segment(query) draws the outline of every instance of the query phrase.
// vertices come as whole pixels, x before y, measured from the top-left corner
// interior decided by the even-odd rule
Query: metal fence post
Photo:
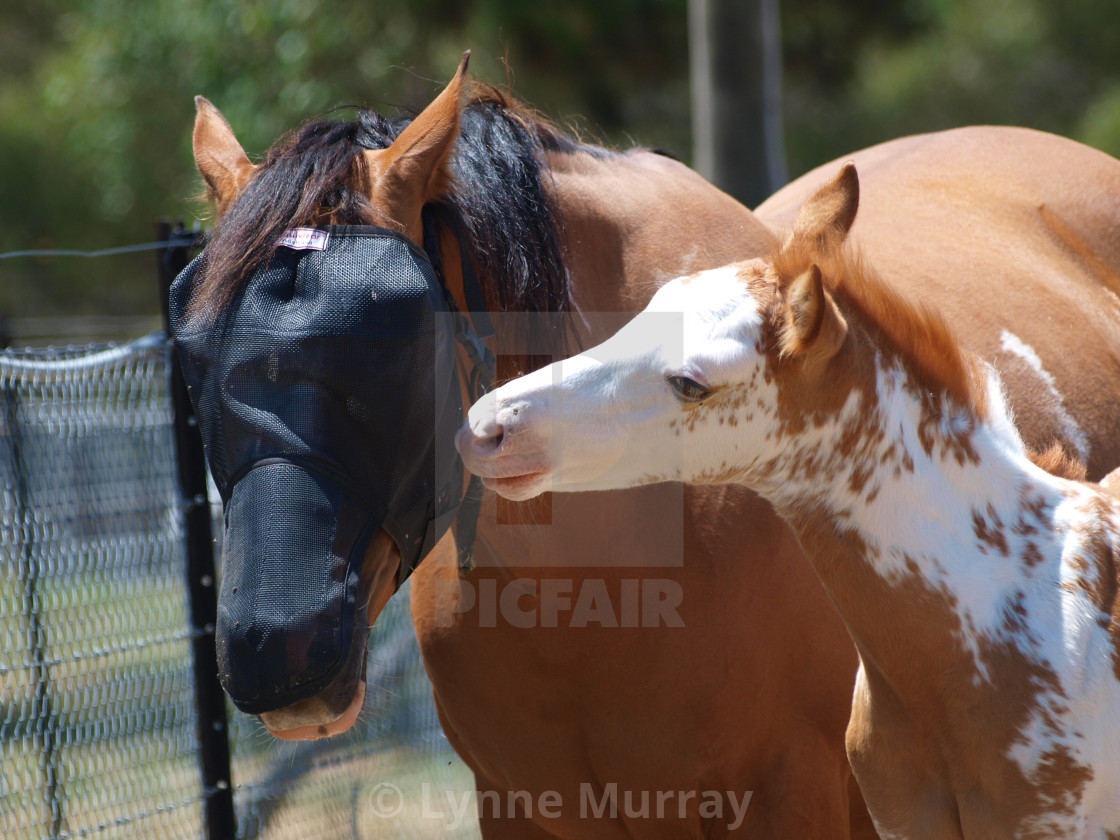
[[[172,352],[170,366],[171,388],[180,485],[185,503],[184,523],[187,542],[187,576],[190,615],[193,631],[194,682],[198,716],[198,731],[202,780],[205,797],[204,816],[208,840],[232,840],[236,834],[225,696],[218,680],[214,635],[217,601],[212,525],[208,496],[203,445],[177,356]],[[188,263],[191,249],[197,245],[195,236],[166,222],[157,224],[158,239],[167,243],[167,248],[158,251],[161,301],[165,325],[170,335],[169,296],[171,282]]]

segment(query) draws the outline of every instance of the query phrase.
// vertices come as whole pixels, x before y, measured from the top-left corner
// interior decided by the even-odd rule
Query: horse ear
[[[813,194],[801,208],[787,247],[793,243],[811,244],[822,250],[837,246],[844,241],[855,219],[859,203],[859,181],[855,166],[851,161],[844,165],[836,178]]]
[[[215,106],[202,96],[195,96],[196,116],[193,133],[193,146],[196,165],[207,185],[210,195],[216,203],[219,216],[224,213],[243,188],[255,168],[235,136],[227,120]]]
[[[452,179],[448,163],[458,132],[463,101],[467,87],[470,50],[463,55],[456,75],[436,99],[413,120],[387,149],[364,151],[374,203],[385,211],[388,216],[409,228],[419,224],[419,213],[424,204],[442,196],[450,189]]]
[[[788,309],[786,323],[780,339],[780,355],[784,357],[793,356],[801,357],[809,364],[816,365],[827,361],[839,351],[847,334],[847,323],[831,296],[824,288],[819,267],[814,264],[799,276],[789,285],[786,295]]]

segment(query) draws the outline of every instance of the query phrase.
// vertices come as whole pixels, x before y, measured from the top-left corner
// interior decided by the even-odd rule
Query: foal
[[[1116,560],[1120,545],[1120,502],[1103,487],[1056,476],[1038,466],[1020,440],[993,369],[962,351],[941,317],[905,302],[844,243],[858,206],[857,172],[850,165],[804,204],[790,237],[773,256],[675,280],[658,291],[644,312],[600,347],[505,385],[476,404],[456,441],[468,467],[504,496],[524,500],[545,491],[603,490],[666,481],[743,484],[764,496],[793,528],[855,641],[861,659],[847,739],[849,757],[875,821],[884,838],[1120,837],[1120,622]]]

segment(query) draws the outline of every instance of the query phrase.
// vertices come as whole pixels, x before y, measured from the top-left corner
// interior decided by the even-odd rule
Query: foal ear
[[[789,284],[786,295],[788,308],[786,322],[780,338],[780,355],[784,357],[795,356],[803,358],[808,365],[816,365],[826,362],[838,352],[847,334],[847,324],[831,296],[823,287],[820,269],[815,264]]]
[[[813,245],[820,250],[836,247],[843,242],[855,219],[859,203],[859,179],[854,164],[849,162],[844,165],[836,178],[813,194],[801,208],[787,247],[794,243]]]
[[[418,225],[420,211],[424,204],[445,195],[450,188],[452,178],[448,164],[458,132],[463,101],[468,85],[469,50],[463,55],[456,75],[436,99],[413,120],[387,149],[364,151],[373,202],[391,218],[408,228]]]
[[[196,165],[207,185],[211,198],[216,202],[218,215],[222,215],[244,187],[255,168],[235,136],[227,120],[215,106],[202,96],[195,96],[196,116],[193,133],[193,148]]]

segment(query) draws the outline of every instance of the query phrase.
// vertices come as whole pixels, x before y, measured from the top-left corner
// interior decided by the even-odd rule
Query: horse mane
[[[1087,481],[1087,468],[1083,460],[1076,456],[1069,454],[1059,442],[1055,442],[1045,452],[1037,452],[1028,448],[1027,455],[1034,464],[1052,475],[1070,480]]]
[[[796,240],[774,256],[774,266],[779,278],[797,277],[815,263],[820,268],[823,282],[845,311],[856,313],[863,324],[878,334],[884,347],[910,362],[911,370],[921,387],[933,393],[945,392],[962,405],[973,409],[979,418],[985,418],[988,408],[987,378],[980,361],[965,350],[940,313],[921,303],[908,300],[887,284],[867,262],[855,246],[846,242],[823,248],[812,242]]]
[[[488,307],[494,311],[565,312],[571,307],[563,220],[546,178],[545,152],[608,154],[603,150],[577,143],[539,114],[493,86],[475,82],[464,110],[452,160],[454,182],[441,202],[457,214],[479,272]],[[240,196],[214,227],[206,247],[188,316],[210,320],[232,303],[246,277],[268,262],[287,228],[318,224],[327,214],[335,224],[390,224],[367,198],[368,182],[363,150],[387,148],[412,120],[412,116],[389,117],[361,108],[353,120],[319,119],[289,132],[268,151]]]

